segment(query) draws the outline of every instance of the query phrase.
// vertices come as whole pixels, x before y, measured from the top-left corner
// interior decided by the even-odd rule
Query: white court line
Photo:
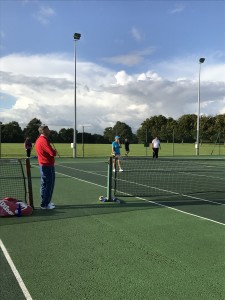
[[[106,188],[106,187],[92,182],[81,179],[73,176],[64,174],[65,173],[56,172],[56,174],[58,174],[62,175],[66,177],[72,178],[77,180],[83,182],[94,185],[99,187]],[[92,174],[94,174],[93,172]]]
[[[221,225],[225,226],[225,224],[208,218],[202,217],[201,216],[190,213],[177,209],[173,207],[172,207],[162,204],[159,203],[154,201],[148,200],[144,198],[139,197],[135,197],[135,198],[140,199],[153,204],[167,208],[173,210],[192,216],[205,220]]]
[[[4,254],[6,259],[7,259],[9,266],[10,266],[13,273],[24,295],[26,300],[32,300],[32,298],[23,281],[21,277],[12,260],[10,256],[1,239],[0,240],[0,247],[2,250]]]
[[[189,198],[195,199],[198,200],[205,202],[207,202],[220,205],[225,206],[225,204],[212,200],[209,200],[198,197],[193,196],[184,194],[179,193],[181,192],[176,192],[165,189],[160,188],[144,184],[143,184],[136,182],[128,181],[123,179],[119,179],[120,181],[129,182],[127,183],[131,184],[144,187],[150,188],[154,190],[166,192],[170,194],[179,195]],[[124,194],[126,194],[130,196],[132,196],[132,194],[129,194],[124,192]],[[135,197],[134,195],[133,197]]]
[[[169,209],[174,210],[181,213],[199,218],[205,220],[221,225],[225,226],[225,224],[208,218],[202,217],[201,216],[186,212],[169,206],[161,204],[157,202],[145,199],[146,198],[137,197],[133,197],[147,202],[154,204],[158,206],[164,207]],[[93,185],[105,188],[107,187],[98,184],[75,177],[58,172],[55,173],[62,175],[66,177],[72,178],[82,182],[88,183]],[[197,198],[196,199],[207,202],[211,202],[220,205],[225,205],[223,204],[212,201],[200,198]],[[99,174],[82,170],[84,172],[90,173],[98,175]],[[196,198],[191,196],[183,195],[183,196],[192,198]],[[100,176],[104,176],[102,175],[100,175]],[[105,177],[107,177],[106,175]],[[174,194],[176,194],[175,192]]]
[[[72,178],[82,182],[90,184],[104,188],[108,188],[107,187],[88,181],[82,179],[69,175],[56,171],[54,172],[57,174],[62,175],[66,177]],[[87,173],[94,175],[96,175],[104,177],[108,178],[107,177],[106,175],[102,175],[97,173],[95,173],[92,171],[88,171],[77,169],[70,167],[63,166],[63,167],[71,169],[78,171],[79,171]],[[34,166],[36,165],[33,166],[39,168],[39,166],[38,165]]]
[[[83,172],[84,173],[93,174],[98,176],[107,177],[107,176],[102,174],[96,173],[95,172],[97,171],[89,171],[85,170],[72,167],[62,165],[58,164],[55,166],[59,166],[64,168],[71,169],[77,171]],[[98,172],[102,172],[106,173],[108,171],[100,171]]]

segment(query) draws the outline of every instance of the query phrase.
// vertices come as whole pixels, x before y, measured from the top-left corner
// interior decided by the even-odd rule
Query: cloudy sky
[[[198,99],[199,58],[204,57],[205,61],[201,66],[201,114],[212,115],[225,114],[225,1],[118,1],[91,1],[71,1],[0,0],[0,85],[0,119],[4,124],[16,120],[23,128],[32,118],[37,118],[54,129],[74,127],[74,65],[74,32],[81,33],[81,39],[76,42],[76,91],[77,129],[81,132],[84,125],[86,132],[103,134],[105,128],[113,125],[118,121],[124,122],[130,126],[135,133],[145,119],[159,114],[176,119],[185,114],[197,113]]]

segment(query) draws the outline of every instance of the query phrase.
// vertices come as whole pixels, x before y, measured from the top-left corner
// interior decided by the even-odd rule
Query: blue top
[[[115,140],[113,143],[112,141],[112,146],[116,155],[120,155],[120,146]]]

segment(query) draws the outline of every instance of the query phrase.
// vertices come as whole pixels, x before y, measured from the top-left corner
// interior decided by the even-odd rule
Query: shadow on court
[[[213,218],[211,219],[217,219],[218,216],[221,223],[221,207],[225,215],[225,200],[221,200],[217,203],[193,199],[184,200],[181,196],[171,198],[171,197],[155,200],[150,198],[134,200],[129,197],[127,198],[120,198],[122,203],[110,202],[91,204],[68,204],[56,205],[56,209],[52,210],[42,210],[39,208],[35,208],[32,215],[27,217],[18,217],[0,218],[0,226],[7,225],[38,222],[72,218],[85,217],[99,215],[125,213],[136,211],[150,210],[159,208],[162,209],[168,207],[175,208],[202,216],[202,211],[210,212]],[[222,216],[222,222],[225,222],[225,218]]]

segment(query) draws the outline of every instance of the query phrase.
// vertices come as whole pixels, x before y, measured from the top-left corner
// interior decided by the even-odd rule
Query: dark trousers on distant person
[[[41,207],[47,207],[48,205],[51,201],[55,183],[55,170],[54,166],[40,166],[41,184],[40,190],[41,202]]]
[[[125,155],[127,156],[129,152],[129,147],[125,147],[125,153],[126,151]]]
[[[26,149],[27,157],[29,158],[31,154],[31,149]]]
[[[157,160],[158,156],[159,148],[153,148],[153,158],[156,158]]]

